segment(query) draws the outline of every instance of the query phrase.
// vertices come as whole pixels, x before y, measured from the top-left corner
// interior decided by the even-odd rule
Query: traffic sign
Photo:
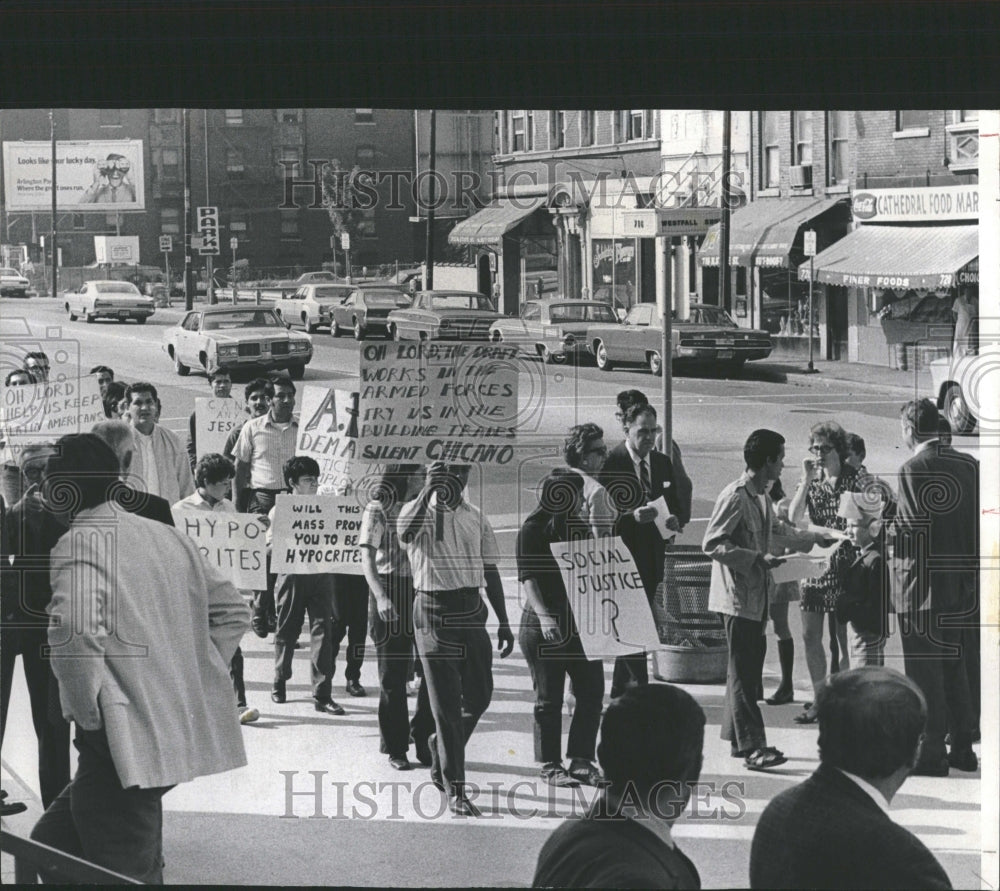
[[[807,230],[803,232],[803,251],[805,256],[809,257],[813,257],[817,254],[816,235],[816,230]]]
[[[341,249],[345,251],[350,251],[350,237],[349,233],[345,231],[341,233],[340,239],[341,243]]]
[[[161,235],[159,238],[159,247],[161,252],[168,253],[172,251],[172,237],[169,235]]]
[[[202,235],[202,243],[198,250],[201,255],[216,255],[220,254],[218,211],[218,206],[203,206],[197,208],[197,231]]]
[[[230,248],[232,251],[236,251],[238,247],[239,242],[238,237],[234,236],[230,238]]]

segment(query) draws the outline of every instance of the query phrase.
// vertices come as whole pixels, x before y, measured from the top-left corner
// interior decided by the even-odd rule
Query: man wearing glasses
[[[44,383],[48,382],[50,369],[50,363],[48,358],[44,352],[40,351],[36,351],[27,353],[24,360],[24,369],[29,372],[36,383]]]
[[[136,199],[135,186],[127,179],[131,164],[122,154],[110,153],[105,161],[95,164],[93,182],[83,194],[78,203],[100,204],[113,203],[134,203]]]

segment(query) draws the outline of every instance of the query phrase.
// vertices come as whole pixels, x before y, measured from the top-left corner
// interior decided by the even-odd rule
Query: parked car
[[[589,356],[586,337],[587,328],[596,323],[617,323],[616,314],[607,303],[588,300],[571,300],[558,298],[526,300],[518,318],[501,318],[490,326],[490,339],[497,342],[508,342],[517,346],[525,353],[542,358],[546,362],[561,362],[584,355]]]
[[[187,375],[193,366],[209,372],[218,368],[239,369],[287,370],[292,379],[301,379],[313,355],[312,341],[308,334],[289,330],[274,308],[258,306],[243,307],[216,306],[188,312],[180,322],[165,332],[163,348],[173,361],[177,375]]]
[[[997,375],[1000,367],[1000,346],[996,342],[979,347],[978,352],[956,358],[946,357],[932,361],[928,364],[933,386],[933,394],[938,407],[947,419],[955,433],[963,434],[973,432],[979,425],[981,436],[985,427],[993,427],[987,433],[996,433],[998,421],[996,406],[990,409],[982,404],[982,400],[989,391],[984,378],[987,374]]]
[[[423,340],[440,339],[463,340],[488,340],[491,323],[502,317],[489,297],[477,292],[435,290],[416,292],[410,307],[390,311],[387,320],[391,335],[395,340]]]
[[[315,271],[302,273],[295,281],[298,284],[309,284],[338,283],[343,282],[343,279],[339,278],[330,270]]]
[[[29,296],[30,283],[28,279],[22,275],[15,269],[3,266],[0,270],[0,297],[12,297],[25,298]]]
[[[98,280],[84,282],[78,290],[66,292],[64,307],[69,316],[70,321],[75,321],[82,315],[89,324],[100,318],[108,318],[120,321],[135,319],[138,324],[143,324],[155,311],[155,301],[150,297],[145,296],[135,285],[128,281]]]
[[[354,338],[361,342],[369,332],[376,332],[389,337],[388,318],[391,311],[411,307],[411,296],[396,287],[387,287],[377,283],[371,283],[354,290],[332,309],[331,334],[336,337],[348,330],[353,331]]]
[[[270,301],[285,322],[303,327],[312,334],[319,326],[331,326],[332,308],[349,296],[354,291],[354,286],[343,284],[305,284],[293,291],[283,293],[280,299],[275,298]]]
[[[691,303],[689,320],[672,322],[672,362],[725,362],[737,370],[748,360],[766,358],[772,351],[771,339],[766,331],[741,328],[723,308],[696,303]],[[615,364],[647,365],[653,374],[661,374],[661,318],[654,303],[641,303],[633,306],[621,324],[589,326],[585,335],[588,346],[601,370],[611,370]]]

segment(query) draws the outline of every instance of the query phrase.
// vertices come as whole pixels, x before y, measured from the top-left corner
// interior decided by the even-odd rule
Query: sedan
[[[64,307],[72,322],[82,315],[89,324],[101,317],[123,321],[134,318],[138,324],[143,324],[155,311],[155,301],[151,298],[143,295],[135,285],[130,282],[107,280],[85,281],[78,290],[65,293]]]
[[[316,271],[303,273],[296,279],[296,283],[302,284],[336,283],[342,281],[332,272],[327,270]]]
[[[30,287],[30,281],[13,268],[4,267],[0,269],[0,296],[26,298]]]
[[[617,324],[617,315],[607,303],[587,300],[552,299],[526,300],[518,318],[502,318],[490,327],[490,339],[496,342],[510,342],[527,354],[540,357],[543,361],[557,363],[588,354],[586,334],[588,327],[596,323]]]
[[[304,327],[307,332],[312,333],[320,326],[331,326],[332,309],[353,292],[355,286],[339,284],[318,285],[314,284],[306,284],[291,292],[285,292],[280,299],[273,300],[273,305],[285,322]]]
[[[488,340],[491,323],[503,317],[496,309],[491,299],[478,292],[436,290],[416,292],[409,308],[392,310],[387,319],[391,336],[396,340],[428,340],[439,339],[462,340]]]
[[[288,330],[277,313],[271,308],[218,306],[188,312],[180,323],[165,332],[163,348],[173,361],[177,375],[187,375],[193,366],[208,372],[221,368],[235,371],[242,368],[272,370],[286,370],[293,379],[301,379],[313,353],[311,338],[307,334]]]
[[[772,345],[768,333],[762,330],[741,328],[723,308],[701,304],[691,303],[689,320],[674,322],[672,326],[672,362],[688,362],[727,363],[737,370],[748,360],[765,358],[771,353]],[[611,370],[614,364],[647,365],[654,375],[662,373],[661,350],[661,317],[655,304],[643,303],[632,306],[622,324],[590,326],[586,334],[587,344],[601,370]]]
[[[331,334],[336,337],[345,331],[352,330],[355,340],[362,341],[369,332],[373,331],[389,337],[388,318],[391,311],[410,307],[412,298],[401,290],[383,286],[367,285],[354,291],[332,308]]]

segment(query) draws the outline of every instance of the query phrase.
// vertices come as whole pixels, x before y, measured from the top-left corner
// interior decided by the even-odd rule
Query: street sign
[[[813,257],[817,254],[816,239],[816,234],[815,230],[808,230],[803,232],[804,255],[808,257]]]
[[[203,247],[205,239],[201,236],[195,235],[190,236],[191,246],[191,250],[199,250],[200,252]]]
[[[161,252],[167,253],[172,252],[172,236],[168,235],[161,235],[159,238],[159,247]]]
[[[218,206],[203,206],[197,208],[197,231],[202,235],[202,242],[198,250],[201,255],[218,255],[220,251],[219,235]]]
[[[345,251],[350,251],[350,236],[348,232],[342,232],[340,237],[341,249]]]
[[[234,236],[230,238],[230,248],[232,251],[236,251],[238,247],[239,242],[238,237]]]

